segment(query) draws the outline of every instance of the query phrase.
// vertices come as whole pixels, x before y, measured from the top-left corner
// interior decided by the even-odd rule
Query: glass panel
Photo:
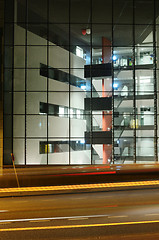
[[[5,43],[4,41],[5,46],[9,45],[7,46],[12,46],[14,44],[13,39],[14,24],[12,23],[13,24],[9,23],[10,24],[5,23],[4,28],[5,26],[5,30],[4,34],[5,38]]]
[[[48,19],[47,12],[47,7],[48,9],[47,2],[49,1],[43,0],[37,0],[31,1],[33,0],[27,0],[28,6],[28,10],[27,8],[28,14],[28,22],[31,23],[44,23],[44,22],[46,23]]]
[[[48,81],[49,87],[49,91],[57,91],[62,92],[60,91],[68,92],[69,90],[69,83],[71,80],[70,81],[69,69],[59,69],[51,68],[51,66],[48,70],[48,75],[47,73],[47,69],[45,68],[43,68],[42,72],[41,70],[41,74],[44,76],[48,76],[49,77]],[[45,78],[46,80],[48,79],[46,78]]]
[[[14,46],[14,67],[17,68],[25,68],[25,46]]]
[[[3,98],[4,102],[4,109],[3,114],[11,114],[12,116],[12,93],[6,92],[4,94],[4,100]]]
[[[143,48],[152,48],[153,46],[153,25],[149,25],[144,24],[140,25],[136,25],[134,26],[135,32],[135,46],[136,44],[139,48],[140,47],[144,49],[139,51],[144,52],[145,49]]]
[[[25,69],[14,69],[14,91],[24,91],[25,89]]]
[[[69,100],[69,94],[66,92],[61,92],[55,93],[57,92],[51,92],[53,93],[49,93],[49,133],[49,137],[56,137],[60,139],[58,140],[69,137],[69,120],[68,116],[69,112],[69,104],[68,106]],[[60,109],[63,108],[64,110],[64,112]]]
[[[92,147],[92,164],[103,164],[103,144],[93,144]]]
[[[13,111],[14,109],[14,114],[25,114],[25,93],[20,93],[16,92],[16,94],[14,91],[14,98],[13,102],[14,104]]]
[[[70,15],[70,19],[71,23],[86,23],[84,24],[85,28],[90,24],[90,13],[91,15],[90,10],[91,12],[90,0],[83,0],[77,1],[71,0],[70,5],[70,11],[71,11]]]
[[[114,29],[114,46],[125,46],[123,47],[132,46],[133,44],[133,26],[131,25],[117,25]]]
[[[81,165],[84,164],[91,164],[91,148],[90,144],[86,144],[85,142],[85,138],[81,138],[80,137],[76,138],[72,138],[70,142],[70,163],[73,164]]]
[[[112,21],[112,1],[110,0],[104,1],[106,0],[93,0],[92,3],[92,22],[95,23],[111,23]]]
[[[46,116],[42,115],[40,116],[34,115],[36,116],[29,116],[28,114],[27,119],[27,137],[46,137],[47,131],[47,120]]]
[[[27,27],[27,44],[30,45],[38,45],[36,46],[40,45],[45,46],[47,45],[47,35],[48,31],[47,29],[48,25],[46,24],[28,24]]]
[[[24,137],[25,135],[25,116],[20,116],[14,115],[13,118],[13,136],[16,137]]]
[[[47,154],[40,154],[40,142],[42,141],[46,141],[46,139],[44,138],[42,139],[27,139],[26,144],[26,164],[31,165],[43,165],[47,164]]]
[[[56,136],[57,140],[63,140],[64,140],[64,139],[69,137],[69,119],[67,118],[53,116],[49,116],[49,120],[48,118],[49,124],[48,122],[49,126],[49,138],[53,137],[54,139]]]
[[[60,140],[52,138],[51,139],[50,138],[47,146],[46,144],[48,143],[43,144],[43,149],[45,146],[45,152],[47,152],[47,147],[48,149],[48,164],[61,165],[65,165],[69,164],[69,143],[68,139],[64,139]]]
[[[154,19],[154,6],[153,2],[148,0],[144,0],[144,2],[142,1],[135,1],[135,23],[140,24],[152,24]],[[141,10],[142,8],[142,12],[141,14]]]
[[[138,46],[137,48],[136,46],[135,53],[135,64],[137,65],[150,65],[150,64],[152,65],[153,63],[153,48],[152,46],[148,47],[144,47],[144,46],[142,47]],[[150,67],[149,68],[151,67],[152,69],[152,66],[146,66],[148,67],[146,68]]]
[[[14,45],[25,45],[26,41],[26,33],[25,26],[24,24],[20,24],[20,26],[15,24],[14,25]]]
[[[133,163],[133,154],[134,148],[133,150],[134,144],[134,142],[133,137],[127,136],[129,137],[125,137],[115,138],[114,141],[114,152],[115,154],[114,159],[114,163],[119,164],[123,164],[121,163],[128,164]]]
[[[146,137],[150,138],[148,137],[153,138],[154,136],[154,125],[152,122],[152,125],[143,125],[138,127],[137,125],[137,128],[136,135],[138,138],[142,138]]]
[[[38,93],[34,92],[35,93],[29,93],[28,91],[27,96],[27,114],[43,114],[43,112],[40,112],[40,103],[44,103],[47,104],[47,93],[43,92]],[[47,115],[47,112],[46,113]]]
[[[67,71],[67,70],[69,67],[69,52],[62,48],[63,47],[57,46],[53,45],[55,46],[49,46],[49,61],[48,63],[50,68],[55,68],[60,69],[58,68],[65,69],[62,71]],[[41,62],[42,63],[47,65],[47,63]]]
[[[144,138],[137,138],[136,143],[137,146],[136,151],[137,159],[137,163],[148,163],[152,161],[154,161],[154,139],[151,137],[146,138],[146,137]]]
[[[153,129],[154,123],[154,107],[150,107],[146,106],[147,107],[142,106],[141,105],[139,109],[138,107],[138,111],[139,113],[137,117],[138,117],[139,126],[144,127],[142,126],[147,126],[147,129],[149,126],[150,130]]]
[[[47,73],[47,70],[42,70],[43,68],[42,67],[39,69],[27,69],[27,91],[46,91],[47,89],[47,75],[43,73]],[[40,64],[39,67],[41,66]]]
[[[11,68],[9,69],[4,68],[4,78],[3,87],[4,91],[12,91],[12,86],[13,72]]]
[[[146,102],[146,97],[144,97],[145,95],[149,95],[149,97],[147,96],[147,99],[153,99],[154,89],[154,85],[153,70],[145,69],[140,69],[142,70],[137,70],[135,71],[136,85],[136,94],[139,98],[140,95],[141,104],[143,104],[144,99]],[[143,96],[143,99],[142,97]],[[152,106],[152,103],[151,104]]]
[[[69,21],[69,0],[49,0],[49,22],[52,23],[68,23]]]
[[[25,164],[24,159],[25,161],[24,153],[25,155],[25,139],[19,138],[21,139],[14,138],[13,141],[13,147],[14,151],[13,149],[15,160],[15,164],[19,164],[21,165]]]
[[[49,24],[47,31],[48,31],[48,37],[49,43],[50,45],[54,45],[54,44],[62,47],[66,49],[67,50],[69,50],[69,24],[64,24],[60,23],[62,24]]]
[[[157,21],[156,24],[157,22],[156,29],[156,40],[155,38],[156,42],[156,46],[159,47],[159,21],[157,17]],[[158,52],[158,49],[157,50]]]
[[[70,77],[71,91],[78,92],[78,91],[83,92],[89,91],[90,90],[90,86],[88,89],[88,86],[86,78],[84,78],[84,69],[85,61],[82,60],[84,59],[79,59],[80,63],[79,62],[79,67],[81,67],[80,69],[76,68],[74,68],[70,69]]]
[[[91,35],[91,30],[88,26],[88,28],[86,28],[86,24],[78,23],[80,24],[71,24],[70,27],[70,45],[73,46],[81,46],[81,48],[85,48],[90,45]]]
[[[99,47],[101,52],[102,51],[102,47],[110,47],[112,44],[112,25],[100,24],[93,24],[92,27],[92,40],[93,48],[97,48],[99,52]],[[103,41],[103,38],[107,40]],[[102,53],[101,56],[102,58]]]
[[[128,24],[132,24],[133,22],[133,0],[123,0],[117,1],[119,0],[114,0],[113,3],[113,11],[114,15],[113,16],[115,25],[116,24],[123,24],[127,23]]]
[[[30,68],[38,68],[36,69],[40,68],[40,63],[47,64],[47,47],[43,46],[28,46],[27,49],[27,67]]]
[[[130,47],[114,47],[113,56],[113,63],[115,70],[118,70],[116,74],[119,75],[122,69],[123,70],[127,70],[127,67],[131,67],[132,65],[133,57],[132,59],[133,53],[133,49]],[[125,73],[126,75],[126,72]],[[116,75],[115,76],[116,78]]]

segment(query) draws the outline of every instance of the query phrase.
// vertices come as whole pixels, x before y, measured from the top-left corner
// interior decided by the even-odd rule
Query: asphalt
[[[14,198],[0,199],[0,240],[8,239],[10,240],[19,239],[44,239],[61,239],[59,240],[68,239],[86,239],[84,240],[91,239],[95,240],[104,239],[112,240],[116,239],[141,240],[159,239],[159,194],[158,189],[140,190],[110,192],[94,193],[73,194],[57,195],[27,197],[23,198],[19,197]]]
[[[90,186],[82,189],[76,189],[76,186],[79,185],[111,183],[117,183],[145,181],[150,181],[159,180],[159,164],[155,164],[143,165],[134,164],[132,165],[96,165],[92,166],[88,165],[82,166],[26,166],[28,167],[21,166],[17,166],[14,170],[13,166],[4,166],[3,173],[0,177],[0,190],[11,188],[17,188],[21,190],[16,190],[16,193],[12,191],[11,192],[1,191],[0,193],[0,197],[11,196],[18,196],[50,194],[80,192],[104,191],[117,190],[117,186],[115,189],[111,188],[107,188],[107,186],[96,188]],[[51,191],[42,191],[42,192],[38,189],[32,189],[29,192],[29,188],[38,187],[47,187],[51,186],[63,186],[63,189],[56,191],[55,190]],[[158,187],[158,182],[156,187],[155,184],[148,186],[144,186],[140,184],[138,186],[134,185],[131,189],[155,188]],[[68,185],[69,186],[75,186],[75,189],[69,189]],[[129,189],[130,186],[124,186],[124,189]],[[26,188],[22,192],[22,188]],[[122,188],[118,187],[119,191]]]

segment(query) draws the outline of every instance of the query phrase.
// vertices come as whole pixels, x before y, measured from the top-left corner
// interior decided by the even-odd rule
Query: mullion
[[[114,121],[115,123],[114,118],[114,87],[113,89],[114,81],[114,63],[112,60],[112,161],[114,165],[114,151],[115,153],[114,148],[115,144],[114,143],[115,138],[114,135]],[[112,0],[112,55],[113,57],[114,47],[114,0]]]
[[[158,162],[158,148],[157,144],[158,146],[157,131],[157,122],[158,124],[157,117],[157,109],[158,111],[157,104],[157,80],[156,71],[157,67],[156,60],[157,60],[156,53],[156,18],[157,20],[156,11],[156,2],[157,1],[153,0],[154,10],[154,18],[153,23],[154,21],[153,28],[153,60],[154,58],[153,63],[153,67],[154,83],[154,157],[156,162]]]
[[[68,12],[69,16],[69,103],[68,101],[69,109],[69,127],[68,125],[69,129],[69,165],[71,165],[71,149],[70,145],[71,139],[71,119],[70,115],[71,103],[71,84],[70,86],[71,80],[71,51],[70,53],[71,47],[71,0],[69,0],[69,11],[68,9],[69,13]]]
[[[135,71],[135,1],[137,0],[133,0],[133,50],[132,48],[133,54],[133,120],[135,124],[135,126],[133,132],[133,140],[134,144],[133,149],[133,155],[134,163],[136,163],[136,83],[135,74],[136,76]]]
[[[27,28],[28,16],[28,0],[25,1],[26,5],[25,18],[25,27],[26,25],[25,30],[25,78],[24,76],[25,82],[25,166],[27,163],[27,49],[28,51],[27,46],[27,30],[28,26]]]
[[[46,128],[47,134],[46,132],[47,136],[47,160],[46,164],[48,165],[48,146],[49,138],[48,140],[49,136],[48,136],[49,134],[49,116],[48,111],[49,113],[48,109],[49,111],[49,94],[48,96],[49,92],[49,82],[48,73],[47,75],[47,124]],[[50,20],[49,15],[49,0],[47,0],[47,65],[48,66],[49,66],[49,39],[48,41],[49,37],[49,18]],[[47,66],[47,69],[47,73],[48,71],[48,67]]]

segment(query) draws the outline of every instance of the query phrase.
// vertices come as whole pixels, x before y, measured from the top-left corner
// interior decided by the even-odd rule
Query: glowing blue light
[[[86,86],[85,85],[81,85],[81,89],[85,91],[86,90]]]
[[[112,60],[115,61],[117,60],[117,56],[115,55],[113,55]]]
[[[85,140],[83,139],[84,140],[80,140],[81,145],[82,144],[85,144]]]
[[[114,89],[117,89],[118,87],[118,83],[114,83],[113,86]]]

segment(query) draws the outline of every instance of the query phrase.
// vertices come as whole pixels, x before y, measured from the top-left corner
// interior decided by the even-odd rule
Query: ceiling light
[[[115,55],[113,55],[112,60],[115,61],[117,60],[117,56]]]

